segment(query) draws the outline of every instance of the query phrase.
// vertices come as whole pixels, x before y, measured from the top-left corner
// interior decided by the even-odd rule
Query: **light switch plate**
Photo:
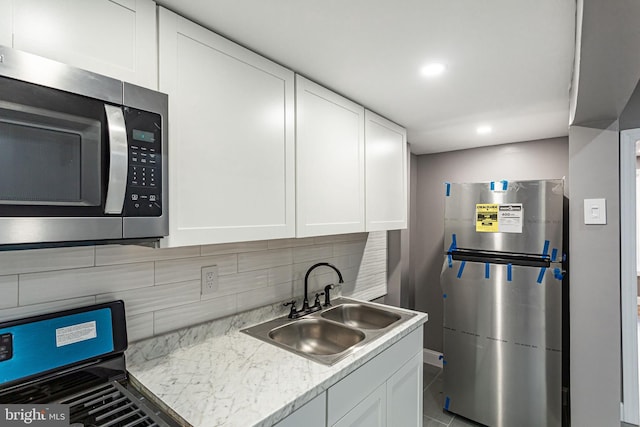
[[[584,224],[598,224],[602,225],[606,224],[606,201],[603,197],[598,199],[584,199]]]

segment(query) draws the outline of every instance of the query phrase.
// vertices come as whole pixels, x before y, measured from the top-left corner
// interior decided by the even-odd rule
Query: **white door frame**
[[[620,226],[621,248],[621,315],[622,337],[622,387],[621,420],[638,426],[640,415],[638,361],[637,291],[637,275],[639,270],[636,255],[636,217],[637,213],[636,204],[636,141],[640,141],[640,129],[633,129],[620,132]]]

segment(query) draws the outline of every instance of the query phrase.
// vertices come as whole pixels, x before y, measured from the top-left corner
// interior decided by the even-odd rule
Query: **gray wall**
[[[411,255],[413,259],[415,295],[415,308],[429,314],[429,320],[425,328],[424,347],[441,353],[442,349],[442,301],[439,278],[443,260],[444,222],[444,182],[466,182],[508,180],[520,180],[562,178],[568,175],[568,141],[566,137],[534,141],[419,156],[417,158],[417,176],[411,188],[416,190],[414,215],[416,223],[411,241]]]
[[[619,425],[620,415],[621,388],[620,283],[619,178],[619,155],[617,122],[605,129],[571,126],[569,136],[570,176],[571,184],[569,195],[570,201],[570,324],[571,404],[572,424],[578,426],[608,426]],[[606,197],[607,225],[583,225],[583,199]]]
[[[388,275],[387,294],[384,299],[384,303],[395,306],[413,309],[415,308],[415,287],[413,286],[414,276],[413,270],[414,260],[411,250],[411,236],[416,228],[416,214],[415,216],[416,196],[417,156],[411,153],[408,158],[409,172],[408,182],[409,190],[408,209],[407,228],[402,230],[392,230],[387,233],[388,249],[388,264],[387,269]]]

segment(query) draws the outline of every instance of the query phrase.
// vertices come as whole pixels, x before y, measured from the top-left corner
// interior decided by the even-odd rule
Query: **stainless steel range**
[[[165,413],[146,396],[144,392],[133,385],[126,371],[124,351],[127,347],[127,340],[124,305],[121,300],[97,305],[0,323],[0,425],[20,417],[48,415],[42,405],[50,405],[62,409],[67,413],[57,416],[73,427],[89,426],[116,427],[153,426],[170,427],[188,424]],[[39,426],[37,416],[30,424],[34,426]]]

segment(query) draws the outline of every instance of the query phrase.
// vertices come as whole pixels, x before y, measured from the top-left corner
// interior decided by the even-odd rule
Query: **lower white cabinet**
[[[298,427],[302,426],[309,427],[326,427],[326,393],[322,393],[285,418],[273,426],[278,427]]]
[[[377,388],[368,396],[336,423],[332,426],[339,427],[382,427],[387,425],[387,396],[385,384],[382,384]]]
[[[423,329],[421,326],[332,386],[325,392],[315,398],[276,424],[277,427],[292,427],[296,426],[315,427],[421,427],[423,420],[423,352],[422,344]]]
[[[414,331],[331,387],[327,390],[327,426],[396,426],[409,427],[422,425],[422,399],[423,395],[422,384],[422,327]]]
[[[421,426],[423,417],[423,355],[421,350],[386,382],[386,426]]]

